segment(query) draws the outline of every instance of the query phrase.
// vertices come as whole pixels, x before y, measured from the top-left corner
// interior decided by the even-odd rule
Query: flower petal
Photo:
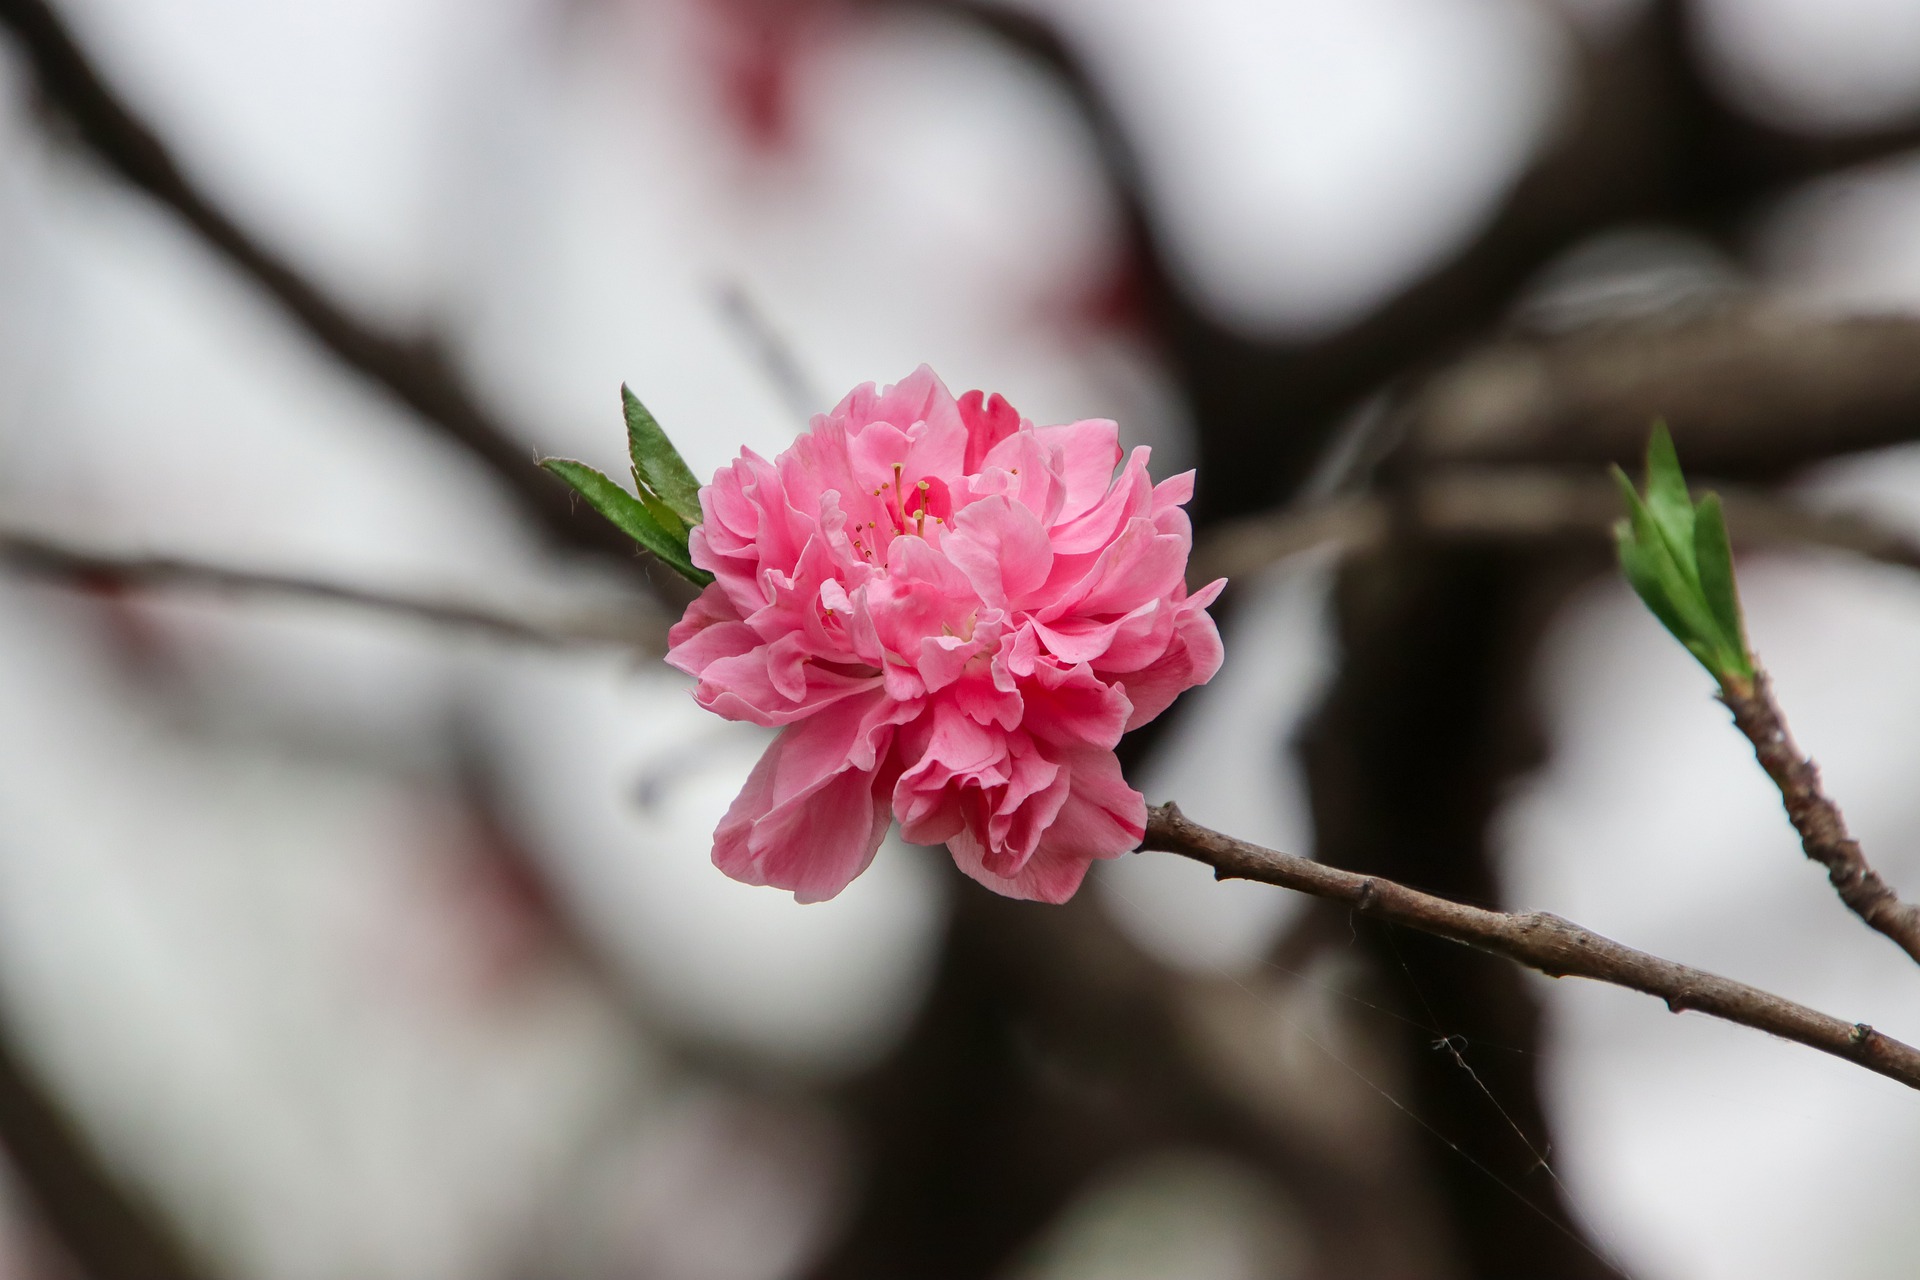
[[[1046,582],[1054,559],[1046,531],[1030,509],[1001,495],[977,501],[955,515],[952,530],[941,547],[951,562],[964,573],[983,602],[995,608],[1019,607]]]
[[[1060,449],[1062,458],[1061,473],[1065,491],[1058,520],[1071,521],[1083,515],[1108,494],[1113,484],[1115,469],[1123,458],[1117,422],[1103,419],[1093,419],[1060,426],[1038,428],[1035,434],[1042,443]]]
[[[1066,902],[1077,891],[1093,861],[1112,858],[1137,847],[1144,834],[1146,815],[1144,799],[1124,783],[1117,759],[1109,752],[1087,752],[1078,754],[1063,771],[1070,776],[1067,798],[1040,838],[1033,855],[1009,875],[989,869],[990,849],[966,829],[947,841],[959,869],[987,887],[1010,897],[1054,903]]]
[[[1224,652],[1218,629],[1206,609],[1226,583],[1220,578],[1181,604],[1175,612],[1174,639],[1161,658],[1139,670],[1122,675],[1120,681],[1133,708],[1125,727],[1132,730],[1160,716],[1182,691],[1209,682],[1222,665]]]
[[[902,709],[880,694],[845,702],[783,731],[763,755],[715,832],[713,863],[733,879],[790,890],[801,903],[833,898],[870,863],[889,826],[885,761]]]

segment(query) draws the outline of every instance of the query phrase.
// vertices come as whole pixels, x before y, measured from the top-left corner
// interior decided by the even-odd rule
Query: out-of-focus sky
[[[525,653],[317,609],[74,597],[0,577],[0,998],[92,1129],[229,1275],[295,1280],[508,1276],[539,1258],[578,1274],[776,1280],[830,1229],[849,1156],[812,1104],[711,1082],[685,1064],[715,1052],[815,1082],[841,1078],[882,1053],[910,1017],[941,939],[946,881],[925,852],[894,845],[841,900],[807,909],[711,870],[706,839],[764,739],[697,713],[677,676],[616,657]],[[1166,474],[1191,457],[1179,403],[1145,339],[1103,304],[1121,270],[1123,226],[1087,130],[1058,83],[970,26],[927,10],[800,6],[768,101],[734,0],[61,0],[79,35],[208,187],[277,248],[382,323],[439,327],[478,383],[546,450],[618,468],[617,386],[634,385],[703,472],[744,444],[772,453],[802,424],[720,299],[744,293],[825,397],[929,363],[954,386],[999,389],[1037,421],[1114,416]],[[166,216],[46,136],[11,48],[0,46],[0,517],[106,542],[487,599],[544,600],[604,586],[547,558],[477,471],[328,359]],[[1516,0],[1022,0],[1065,33],[1112,95],[1180,278],[1216,317],[1250,332],[1312,336],[1353,321],[1471,236],[1562,117],[1572,41],[1607,38],[1637,5]],[[1558,624],[1541,677],[1557,749],[1505,821],[1510,896],[1643,946],[1920,1038],[1912,973],[1828,896],[1694,669],[1617,586],[1595,586]],[[1904,1277],[1919,1240],[1920,1110],[1891,1082],[1607,989],[1546,981],[1558,1171],[1600,1239],[1648,1280]],[[1753,563],[1743,576],[1756,644],[1860,835],[1894,881],[1919,888],[1920,584],[1888,571],[1798,557]],[[1245,837],[1300,849],[1312,841],[1289,739],[1329,668],[1325,561],[1304,558],[1252,584],[1228,634],[1228,663],[1139,785]],[[1697,30],[1729,92],[1758,115],[1804,129],[1859,127],[1920,104],[1920,7],[1907,0],[1712,0]],[[1827,306],[1920,306],[1920,160],[1898,160],[1788,197],[1728,270]],[[1204,974],[1248,975],[1296,909],[1283,895],[1144,856],[1104,868],[1090,892],[1148,952]],[[1061,1228],[1047,1276],[1119,1276],[1104,1231],[1148,1201],[1197,1252],[1126,1252],[1129,1277],[1250,1276],[1299,1249],[1220,1225],[1219,1171],[1172,1160],[1103,1185]],[[1813,492],[1920,520],[1920,462],[1904,454],[1829,470]],[[513,872],[521,855],[547,866],[587,939],[564,942]]]

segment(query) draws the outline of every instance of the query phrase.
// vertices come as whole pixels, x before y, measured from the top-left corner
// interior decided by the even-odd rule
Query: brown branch
[[[1823,792],[1817,766],[1801,752],[1793,740],[1764,671],[1757,669],[1752,683],[1728,682],[1719,695],[1752,745],[1760,763],[1780,791],[1789,818],[1800,835],[1806,856],[1827,869],[1830,881],[1842,901],[1866,923],[1901,947],[1914,960],[1920,963],[1920,907],[1904,903],[1868,863],[1857,841],[1852,838],[1837,805]]]
[[[1143,298],[1200,436],[1200,488],[1194,509],[1197,526],[1266,509],[1298,491],[1340,420],[1364,397],[1402,377],[1420,374],[1499,322],[1525,284],[1558,255],[1596,233],[1638,222],[1688,227],[1732,248],[1740,243],[1757,207],[1806,179],[1920,146],[1920,123],[1910,119],[1853,136],[1812,139],[1757,123],[1721,101],[1700,67],[1684,2],[1655,0],[1616,38],[1574,41],[1566,116],[1487,222],[1449,258],[1350,327],[1311,340],[1242,333],[1221,323],[1183,281],[1143,188],[1142,165],[1110,93],[1068,32],[1030,15],[981,0],[890,0],[897,5],[932,5],[973,22],[1058,75],[1085,115],[1133,237],[1133,290]],[[1749,460],[1736,435],[1722,441],[1741,467],[1714,468],[1732,474],[1779,468],[1764,455],[1783,441],[1797,457],[1845,451],[1850,420],[1805,420],[1752,437],[1756,457]],[[1605,458],[1630,456],[1644,441],[1647,414],[1640,413],[1626,432],[1628,444],[1598,451]],[[1841,442],[1829,451],[1812,427],[1832,424]],[[1498,461],[1573,461],[1550,451]],[[1690,461],[1706,457],[1684,433],[1679,444]]]
[[[1675,1012],[1698,1011],[1828,1053],[1920,1090],[1920,1050],[1862,1024],[1851,1024],[1754,987],[1636,950],[1546,912],[1512,913],[1484,909],[1430,895],[1390,880],[1348,871],[1232,838],[1190,821],[1171,802],[1151,809],[1142,849],[1177,853],[1213,866],[1217,878],[1255,880],[1349,905],[1358,913],[1498,955],[1553,977],[1581,977],[1658,996]]]
[[[0,1023],[0,1138],[17,1179],[38,1212],[87,1280],[199,1280],[204,1274],[190,1250],[155,1209],[131,1191],[118,1171],[111,1168],[38,1076],[23,1059],[11,1024]]]
[[[1414,459],[1430,464],[1591,464],[1632,461],[1643,450],[1650,421],[1664,417],[1690,467],[1723,476],[1771,476],[1830,457],[1908,442],[1920,435],[1920,317],[1885,315],[1832,317],[1755,300],[1694,314],[1603,324],[1559,335],[1519,337],[1491,344],[1427,381],[1407,406],[1407,444]]]
[[[79,588],[180,590],[226,596],[275,597],[355,607],[443,627],[476,632],[501,640],[554,648],[629,647],[655,655],[665,651],[665,623],[659,612],[646,606],[577,612],[564,616],[544,617],[473,602],[386,591],[293,575],[239,569],[180,557],[125,554],[77,547],[48,536],[0,528],[0,561],[19,571]]]
[[[1329,544],[1348,554],[1382,546],[1396,522],[1441,538],[1534,540],[1564,537],[1607,538],[1622,513],[1618,488],[1605,476],[1535,468],[1460,467],[1440,471],[1407,485],[1401,492],[1348,495],[1223,525],[1197,543],[1190,576],[1195,583],[1251,575],[1295,554]],[[1807,547],[1841,551],[1897,567],[1920,570],[1920,540],[1862,513],[1817,511],[1783,495],[1750,487],[1716,485],[1742,545]]]
[[[1617,489],[1606,479],[1533,469],[1464,469],[1439,473],[1399,495],[1368,494],[1341,497],[1224,525],[1196,545],[1189,576],[1194,583],[1251,576],[1294,555],[1327,546],[1348,555],[1381,546],[1397,518],[1439,537],[1529,540],[1571,536],[1605,538],[1619,514]],[[641,600],[626,607],[543,616],[492,605],[346,584],[292,574],[251,570],[175,556],[136,554],[81,547],[49,534],[0,527],[0,559],[18,571],[80,587],[199,592],[213,595],[278,597],[366,609],[438,626],[475,631],[499,640],[558,648],[624,646],[655,655],[665,652],[665,617]],[[1743,544],[1799,546],[1840,550],[1892,566],[1920,570],[1920,542],[1863,514],[1818,512],[1768,492],[1722,487],[1722,497]]]
[[[108,83],[46,0],[0,0],[0,24],[10,29],[30,63],[43,99],[69,121],[85,146],[110,169],[178,216],[211,248],[271,296],[301,328],[348,367],[382,387],[445,438],[462,447],[488,469],[536,525],[562,545],[634,561],[631,542],[591,512],[578,509],[569,488],[535,466],[533,440],[492,412],[453,366],[434,336],[389,333],[351,310],[248,232],[181,168],[167,145]],[[677,606],[689,598],[675,574],[651,574],[653,590]],[[613,396],[609,390],[608,413],[612,422]]]

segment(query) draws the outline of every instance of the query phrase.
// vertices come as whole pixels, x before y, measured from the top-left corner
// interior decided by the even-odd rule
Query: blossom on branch
[[[730,877],[791,890],[801,902],[832,898],[869,864],[894,817],[910,842],[947,845],[966,874],[1006,895],[1059,903],[1074,894],[1092,861],[1134,849],[1145,831],[1144,799],[1125,782],[1113,750],[1122,732],[1159,716],[1181,691],[1211,679],[1223,659],[1220,638],[1206,610],[1225,580],[1187,594],[1192,472],[1152,485],[1144,446],[1123,461],[1115,423],[1101,419],[1037,428],[1000,397],[971,392],[957,400],[927,367],[892,388],[859,387],[771,462],[747,450],[699,492],[702,521],[690,532],[691,563],[715,576],[670,634],[669,662],[696,677],[698,703],[726,718],[782,728],[716,831],[713,860]]]

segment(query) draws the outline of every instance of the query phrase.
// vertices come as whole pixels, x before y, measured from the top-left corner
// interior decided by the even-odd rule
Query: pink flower
[[[747,450],[699,493],[704,520],[691,534],[691,560],[716,576],[671,632],[668,662],[697,677],[696,701],[725,718],[783,727],[716,831],[713,861],[732,878],[792,890],[801,902],[832,898],[869,865],[893,817],[913,843],[946,843],[964,872],[1007,896],[1062,902],[1074,894],[1092,861],[1132,850],[1144,835],[1145,801],[1124,780],[1113,749],[1122,732],[1159,716],[1181,691],[1212,678],[1223,654],[1207,608],[1225,581],[1186,593],[1192,472],[1152,485],[1144,446],[1122,462],[1116,424],[1101,419],[1036,429],[1001,398],[972,391],[958,401],[927,367],[882,393],[863,385],[771,462]]]

